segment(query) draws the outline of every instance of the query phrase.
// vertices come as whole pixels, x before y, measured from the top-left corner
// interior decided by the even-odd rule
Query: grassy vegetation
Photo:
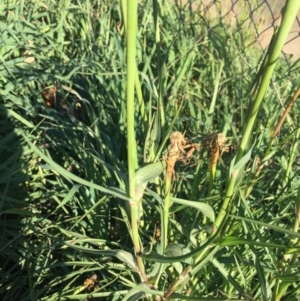
[[[299,300],[299,264],[300,179],[299,170],[299,117],[296,100],[299,94],[299,61],[293,62],[278,57],[293,18],[300,6],[299,1],[288,1],[286,15],[268,50],[263,53],[254,42],[256,38],[246,8],[239,16],[238,24],[232,25],[226,17],[209,17],[198,0],[193,7],[160,1],[61,0],[57,1],[7,0],[0,9],[0,98],[0,196],[0,225],[1,233],[0,256],[0,300],[159,300],[165,299],[191,300]],[[217,11],[221,10],[218,3],[213,3]]]

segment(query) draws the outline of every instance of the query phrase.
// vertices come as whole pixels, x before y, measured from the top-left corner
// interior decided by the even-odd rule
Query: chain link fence
[[[244,44],[245,49],[248,47],[255,46],[263,51],[268,46],[273,34],[275,28],[280,24],[281,18],[281,12],[287,0],[175,0],[176,5],[187,8],[194,12],[197,11],[207,19],[211,21],[211,25],[223,23],[229,36],[238,33],[250,35],[244,40],[248,42],[248,44]],[[291,58],[294,60],[300,58],[300,11],[294,23],[282,52],[285,58]],[[251,41],[249,44],[249,36]]]

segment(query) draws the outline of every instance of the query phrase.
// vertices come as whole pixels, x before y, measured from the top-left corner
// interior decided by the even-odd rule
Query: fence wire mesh
[[[175,2],[177,6],[187,8],[194,12],[197,11],[207,20],[212,21],[211,25],[213,26],[217,23],[223,25],[228,34],[228,39],[232,35],[237,33],[252,36],[252,40],[250,43],[243,45],[245,49],[254,45],[263,51],[268,46],[273,34],[275,28],[280,24],[282,11],[285,4],[286,0],[214,0],[176,0]],[[299,12],[290,32],[282,52],[285,58],[299,59],[300,55],[300,14]],[[248,41],[250,39],[244,39]]]

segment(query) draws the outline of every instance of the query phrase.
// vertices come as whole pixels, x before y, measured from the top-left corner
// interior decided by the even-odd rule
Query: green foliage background
[[[1,233],[0,256],[0,300],[111,300],[157,299],[169,292],[172,299],[211,300],[279,300],[297,300],[300,294],[298,289],[299,185],[298,159],[299,119],[297,104],[293,107],[274,144],[268,149],[274,129],[287,103],[299,86],[299,62],[279,58],[249,141],[249,152],[237,167],[234,162],[257,88],[264,79],[257,77],[262,69],[264,54],[253,42],[256,38],[247,26],[234,28],[222,18],[209,19],[198,9],[191,11],[188,6],[145,0],[138,3],[138,18],[136,56],[138,75],[135,80],[136,98],[134,115],[137,155],[136,162],[137,168],[135,193],[142,197],[137,201],[140,253],[135,255],[132,225],[132,200],[129,194],[126,95],[127,84],[126,67],[126,33],[123,15],[125,2],[96,0],[40,1],[7,1],[1,4],[0,27],[0,176],[0,225]],[[172,184],[170,213],[166,215],[170,226],[164,229],[165,176],[161,165],[168,151],[170,133],[180,130],[190,141],[201,143],[204,136],[217,132],[226,134],[229,149],[218,163],[215,180],[209,177],[209,153],[196,152],[188,165],[177,164]],[[214,238],[214,217],[219,214],[232,170],[239,172],[226,215]],[[46,107],[41,92],[55,85],[57,89],[55,107]],[[150,281],[143,283],[137,265],[137,258],[141,258]],[[93,275],[97,275],[97,286],[89,287],[83,284]],[[252,178],[260,161],[266,163],[258,178]],[[162,252],[159,230],[168,243],[166,250]],[[247,187],[251,187],[251,193],[245,194]],[[240,17],[247,19],[247,10]],[[157,163],[144,170],[148,163]]]

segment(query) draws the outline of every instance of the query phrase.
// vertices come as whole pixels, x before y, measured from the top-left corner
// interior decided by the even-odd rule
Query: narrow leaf
[[[108,189],[83,179],[68,171],[54,161],[38,149],[26,136],[22,131],[21,133],[25,140],[31,147],[35,152],[38,155],[47,163],[51,166],[52,169],[65,178],[69,180],[72,180],[80,184],[103,192],[114,196],[130,202],[134,201],[126,195],[126,193],[117,192],[116,189]]]
[[[136,183],[137,187],[139,185],[146,184],[151,181],[153,180],[162,173],[163,169],[163,166],[161,162],[156,162],[158,163],[153,163],[145,166],[140,169],[136,172]]]
[[[171,197],[171,201],[175,202],[176,203],[184,205],[187,207],[192,207],[200,211],[212,221],[215,221],[215,214],[213,208],[209,205],[204,203],[192,201],[182,199]]]
[[[287,247],[284,245],[273,244],[271,243],[267,243],[256,241],[250,241],[250,240],[231,236],[227,237],[216,239],[215,244],[222,246],[227,246],[246,245],[250,245],[264,247],[273,248],[277,248],[284,249]]]

